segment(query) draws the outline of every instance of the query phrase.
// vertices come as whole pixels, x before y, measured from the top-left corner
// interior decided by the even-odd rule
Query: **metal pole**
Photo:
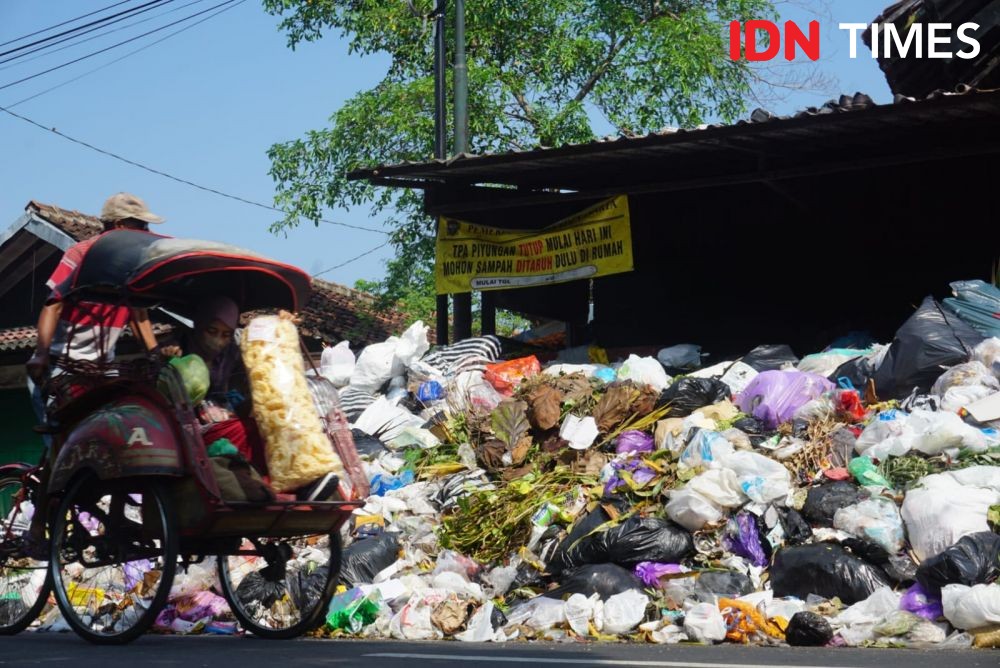
[[[456,14],[455,25],[454,75],[455,155],[468,152],[468,108],[467,104],[468,92],[467,70],[465,50],[465,31],[464,0],[455,0],[455,10]],[[462,293],[453,295],[454,311],[454,337],[456,341],[472,337],[472,306],[471,293]]]
[[[468,141],[468,85],[465,43],[465,23],[464,0],[455,0],[455,9],[456,13],[455,28],[454,92],[455,138],[455,155],[468,152],[469,148]]]
[[[436,8],[435,27],[434,77],[435,91],[435,158],[442,159],[447,157],[446,117],[447,111],[446,88],[446,20],[447,0],[438,0]],[[436,301],[436,340],[438,345],[447,345],[449,341],[449,302],[447,294],[438,294]]]

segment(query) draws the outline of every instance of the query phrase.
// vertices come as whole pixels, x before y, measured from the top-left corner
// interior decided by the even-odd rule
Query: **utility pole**
[[[434,65],[435,100],[435,158],[442,159],[447,158],[447,141],[446,118],[447,109],[446,90],[446,73],[447,69],[446,48],[446,20],[447,0],[438,0],[435,11],[435,42]],[[438,345],[447,345],[449,341],[449,300],[447,294],[438,294],[436,304],[436,340]]]
[[[468,84],[465,45],[465,13],[464,0],[455,0],[455,44],[453,73],[454,83],[455,154],[460,155],[469,151],[468,136]],[[472,299],[471,291],[453,295],[454,311],[454,337],[456,341],[472,337]]]

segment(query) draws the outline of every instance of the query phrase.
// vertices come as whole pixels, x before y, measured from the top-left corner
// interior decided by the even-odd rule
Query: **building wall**
[[[29,395],[26,389],[14,389],[0,390],[0,463],[20,461],[35,463],[40,455],[43,445],[42,438],[31,430],[36,424],[35,415],[31,406]]]

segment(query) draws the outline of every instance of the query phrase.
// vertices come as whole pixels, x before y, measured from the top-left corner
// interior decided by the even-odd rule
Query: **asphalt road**
[[[267,641],[248,638],[194,636],[188,637],[148,635],[125,647],[94,647],[70,634],[24,633],[18,636],[0,638],[0,666],[51,666],[55,668],[174,666],[192,668],[207,666],[214,668],[285,668],[332,665],[349,668],[459,668],[473,664],[482,668],[524,666],[631,666],[654,668],[819,668],[955,668],[1000,666],[1000,650],[871,650],[847,649],[763,648],[722,645],[710,647],[677,645],[520,643],[478,644],[451,642],[424,642],[329,640]]]

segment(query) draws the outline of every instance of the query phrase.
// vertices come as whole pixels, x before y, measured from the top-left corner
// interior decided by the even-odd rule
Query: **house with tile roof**
[[[25,386],[24,364],[33,353],[37,338],[35,323],[49,292],[45,284],[65,250],[75,243],[101,233],[103,226],[95,216],[30,200],[23,214],[5,231],[0,234],[0,413],[6,421],[0,426],[0,462],[35,458],[42,441],[33,433],[34,417]],[[342,285],[316,280],[310,300],[300,312],[300,332],[309,351],[317,354],[326,346],[348,339],[355,350],[401,332],[406,324],[400,314],[378,308],[372,296]],[[154,330],[159,336],[168,333],[176,324],[168,315],[153,313]],[[137,343],[127,328],[118,347],[120,355],[137,352]]]

